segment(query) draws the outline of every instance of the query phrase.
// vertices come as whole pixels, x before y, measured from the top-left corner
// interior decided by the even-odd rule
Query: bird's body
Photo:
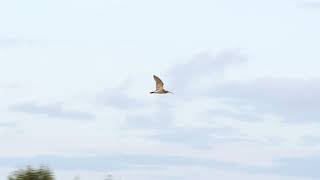
[[[153,76],[153,77],[156,83],[156,90],[149,93],[154,94],[152,93],[160,94],[173,93],[164,89],[164,84],[160,78],[154,75]]]

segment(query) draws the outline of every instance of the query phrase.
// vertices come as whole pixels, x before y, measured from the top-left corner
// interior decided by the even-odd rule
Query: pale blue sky
[[[83,179],[100,180],[109,172],[119,179],[141,180],[154,179],[210,179],[228,180],[241,179],[304,180],[319,179],[320,173],[314,167],[319,167],[320,149],[320,114],[318,110],[320,99],[320,55],[318,50],[320,39],[320,0],[268,0],[263,1],[247,0],[165,0],[159,1],[133,0],[56,0],[0,1],[0,96],[1,100],[0,107],[0,180],[4,180],[11,170],[29,164],[47,164],[55,170],[59,180],[66,180],[78,175]],[[165,96],[154,96],[147,94],[154,88],[153,73],[165,80],[165,86],[176,94]]]

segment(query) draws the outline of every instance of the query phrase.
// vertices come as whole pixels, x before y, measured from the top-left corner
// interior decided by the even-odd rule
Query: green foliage
[[[33,168],[29,166],[27,168],[18,170],[12,173],[8,178],[8,180],[54,180],[54,176],[50,169],[48,167],[44,166],[40,166],[40,168],[36,169],[37,168]]]

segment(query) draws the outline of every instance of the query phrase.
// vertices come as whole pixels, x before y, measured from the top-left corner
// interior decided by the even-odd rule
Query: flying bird
[[[156,90],[152,92],[149,93],[153,94],[151,93],[161,94],[172,93],[173,95],[173,93],[164,89],[164,84],[160,78],[154,75],[153,76],[153,77],[156,83]]]

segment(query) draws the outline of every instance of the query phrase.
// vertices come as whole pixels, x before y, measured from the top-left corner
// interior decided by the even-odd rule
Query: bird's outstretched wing
[[[162,90],[164,85],[164,84],[159,77],[158,77],[154,75],[153,76],[153,77],[156,83],[156,90]]]

